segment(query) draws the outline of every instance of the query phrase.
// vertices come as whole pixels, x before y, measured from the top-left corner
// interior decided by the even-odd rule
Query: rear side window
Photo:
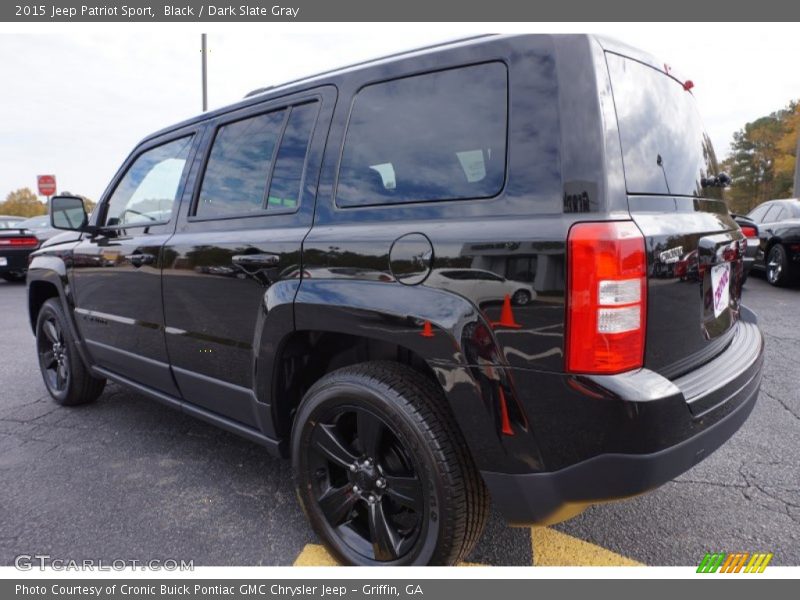
[[[503,63],[489,63],[404,78],[368,86],[360,91],[354,101],[343,150],[336,193],[336,204],[345,207],[491,197],[500,192],[505,180],[507,113],[507,69]]]
[[[282,140],[273,171],[267,202],[267,209],[286,208],[296,208],[299,204],[302,180],[309,141],[314,124],[316,120],[318,103],[314,102],[292,108]]]
[[[244,217],[279,210],[295,210],[299,205],[302,181],[309,142],[318,111],[318,101],[303,104],[263,114],[222,125],[216,133],[200,189],[195,215],[200,218]]]
[[[710,140],[705,133],[693,96],[678,81],[658,70],[634,60],[606,53],[620,133],[627,190],[633,194],[660,194],[693,196],[718,195],[720,190],[713,188],[702,189],[700,179],[717,173],[716,161]]]
[[[265,204],[268,178],[278,140],[280,136],[286,114],[284,109],[224,125],[217,131],[205,171],[195,215],[199,217],[208,218],[245,215],[249,213],[262,211]]]

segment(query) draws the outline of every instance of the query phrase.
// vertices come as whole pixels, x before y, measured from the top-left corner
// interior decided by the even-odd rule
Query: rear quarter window
[[[492,62],[402,78],[365,87],[355,96],[344,144],[337,185],[336,202],[338,206],[347,207],[492,197],[501,191],[505,181],[508,87],[507,69],[503,63]]]
[[[611,53],[606,53],[618,122],[627,190],[632,194],[653,194],[720,197],[719,188],[701,188],[700,179],[717,173],[716,160],[710,140],[706,134],[693,97],[680,82],[663,72],[635,60]]]

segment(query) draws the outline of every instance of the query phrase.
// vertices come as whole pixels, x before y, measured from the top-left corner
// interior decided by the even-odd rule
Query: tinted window
[[[317,103],[311,103],[292,108],[287,126],[283,136],[273,172],[268,199],[267,208],[296,208],[299,203],[304,166],[309,142],[317,111]]]
[[[662,72],[638,62],[608,53],[607,57],[619,127],[627,188],[630,193],[689,195],[719,195],[719,188],[701,188],[700,179],[716,173],[716,162],[710,140],[705,133],[693,96],[676,80]]]
[[[149,150],[139,156],[125,174],[107,203],[106,224],[110,226],[149,224],[168,221],[178,194],[181,179],[191,147],[191,136],[176,140]]]
[[[780,204],[773,204],[767,212],[763,218],[764,222],[773,222],[778,220],[778,216],[781,210]]]
[[[497,275],[491,273],[485,272],[479,272],[475,274],[475,278],[485,280],[491,281],[502,282],[503,278]]]
[[[762,204],[751,211],[747,216],[753,220],[757,222],[761,222],[764,216],[771,206],[772,205],[766,204]]]
[[[350,206],[488,197],[495,195],[502,189],[505,176],[507,111],[507,74],[505,64],[491,63],[399,79],[366,87],[355,98],[345,141],[336,194],[338,206]]]
[[[763,222],[774,222],[779,220],[779,216],[781,212],[782,208],[779,204],[774,204],[770,206],[768,211],[763,218]]]
[[[266,188],[276,146],[286,114],[284,109],[224,125],[217,131],[205,171],[195,215],[207,218],[243,215],[264,210],[266,199]]]

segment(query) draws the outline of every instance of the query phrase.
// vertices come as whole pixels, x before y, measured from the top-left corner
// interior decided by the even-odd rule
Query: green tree
[[[746,213],[755,206],[767,200],[790,196],[792,192],[798,131],[800,133],[800,102],[791,102],[787,107],[749,123],[735,133],[730,155],[723,162],[723,169],[728,171],[733,181],[732,187],[725,193],[731,210],[738,213]]]
[[[47,208],[45,204],[40,201],[33,191],[26,187],[10,192],[4,202],[0,203],[0,214],[28,217],[39,216],[47,213]]]

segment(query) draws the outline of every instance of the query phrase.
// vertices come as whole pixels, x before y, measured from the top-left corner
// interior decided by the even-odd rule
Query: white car
[[[527,304],[537,297],[536,291],[530,284],[523,282],[510,280],[490,271],[479,269],[455,268],[445,268],[441,269],[434,269],[426,280],[425,285],[442,289],[450,290],[466,297],[479,305],[485,302],[496,301],[502,301],[507,294],[510,298],[513,304],[522,306]]]

